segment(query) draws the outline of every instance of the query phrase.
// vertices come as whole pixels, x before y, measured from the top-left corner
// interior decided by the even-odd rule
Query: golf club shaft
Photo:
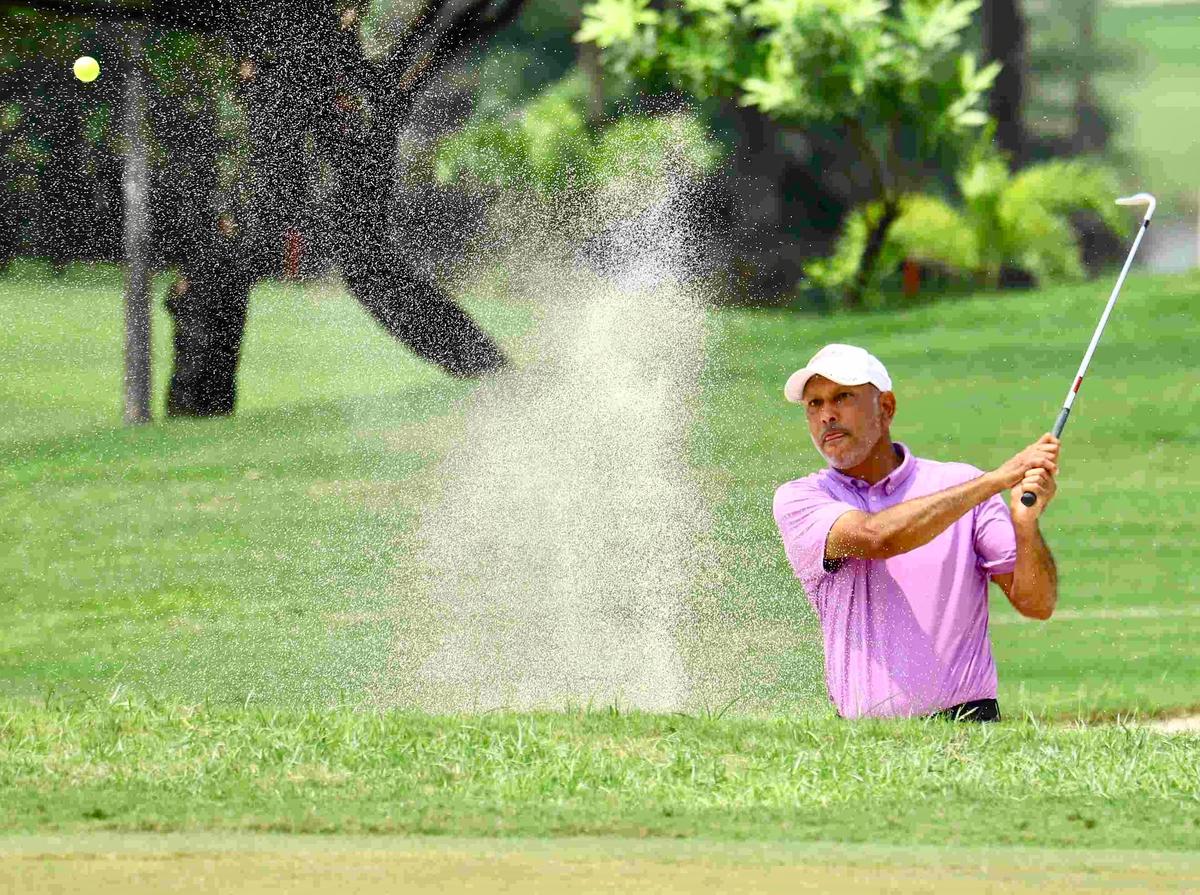
[[[1154,207],[1153,201],[1139,228],[1130,251],[1121,270],[1116,283],[1084,356],[1076,376],[1068,392],[1063,406],[1053,428],[1053,434],[1056,438],[1060,437],[1064,429],[1074,401],[1123,284],[1141,241],[1148,227]],[[1022,504],[1031,508],[1036,502],[1036,494],[1027,491],[1022,494]]]

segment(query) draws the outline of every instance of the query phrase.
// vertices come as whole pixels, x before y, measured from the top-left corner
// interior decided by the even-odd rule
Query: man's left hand
[[[1043,468],[1035,468],[1027,471],[1023,479],[1011,490],[1010,503],[1014,523],[1035,522],[1055,495],[1057,488],[1055,476],[1048,470]],[[1024,492],[1032,492],[1038,497],[1033,507],[1026,507],[1020,502]]]

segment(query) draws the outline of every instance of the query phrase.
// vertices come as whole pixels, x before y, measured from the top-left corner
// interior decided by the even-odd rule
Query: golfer
[[[820,620],[823,631],[827,691],[838,713],[845,718],[930,716],[979,721],[998,721],[997,678],[988,632],[988,579],[996,583],[1023,616],[1049,619],[1058,598],[1055,562],[1039,530],[1038,519],[1055,495],[1059,440],[1049,433],[998,468],[986,473],[970,464],[918,458],[889,434],[898,406],[885,365],[861,347],[831,343],[786,381],[785,398],[804,406],[812,442],[829,467],[778,487],[772,508],[786,554]],[[1019,499],[1025,490],[1038,496],[1033,507],[1025,507]],[[1008,507],[1000,495],[1009,491]]]

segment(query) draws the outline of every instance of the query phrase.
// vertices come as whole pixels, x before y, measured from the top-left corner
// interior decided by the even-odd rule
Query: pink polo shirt
[[[778,487],[774,499],[774,514],[789,561],[822,623],[827,687],[834,706],[842,717],[897,717],[923,715],[968,701],[996,697],[997,676],[989,642],[987,589],[989,576],[1013,572],[1016,555],[1015,534],[1008,506],[998,494],[967,512],[926,545],[885,560],[844,559],[831,570],[824,565],[825,539],[836,520],[848,510],[876,512],[907,500],[935,493],[978,477],[983,472],[970,464],[941,462],[913,457],[904,444],[895,442],[903,462],[891,474],[873,486],[830,467]]]

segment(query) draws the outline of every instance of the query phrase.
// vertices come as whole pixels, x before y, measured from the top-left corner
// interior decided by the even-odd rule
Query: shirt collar
[[[877,490],[889,495],[902,485],[915,472],[916,462],[906,444],[899,442],[893,442],[894,448],[899,451],[902,459],[900,465],[887,476],[874,485],[870,485],[864,480],[852,477],[833,467],[829,467],[829,472],[838,480],[847,486],[859,490]]]

